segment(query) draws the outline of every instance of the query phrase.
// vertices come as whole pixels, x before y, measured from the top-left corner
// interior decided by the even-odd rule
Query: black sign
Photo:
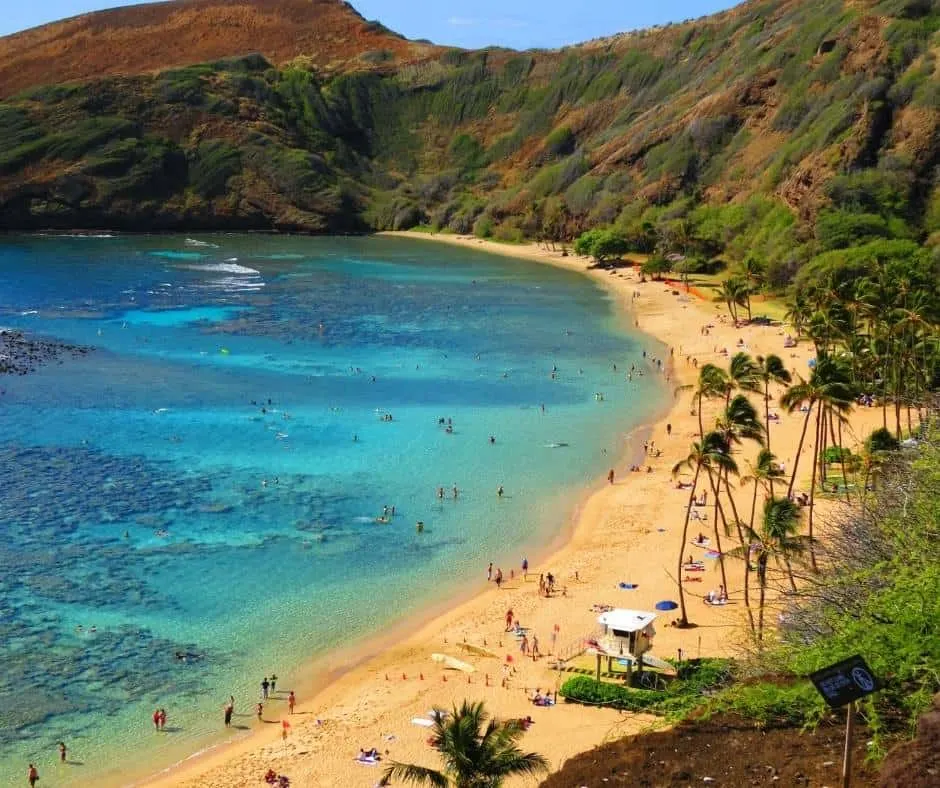
[[[880,684],[864,660],[860,655],[856,655],[809,675],[811,680],[828,705],[834,708],[839,708],[875,692],[880,689]]]

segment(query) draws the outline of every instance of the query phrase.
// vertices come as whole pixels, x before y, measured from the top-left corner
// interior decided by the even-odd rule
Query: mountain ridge
[[[0,136],[9,143],[0,153],[0,227],[10,229],[109,227],[120,229],[267,229],[324,232],[400,229],[421,224],[505,240],[570,240],[589,227],[612,225],[637,249],[733,260],[755,257],[767,262],[770,283],[785,284],[814,255],[877,239],[940,245],[940,81],[936,72],[940,24],[938,0],[755,0],[710,17],[555,50],[458,50],[405,41],[335,0],[277,0],[282,7],[331,9],[340,15],[331,34],[321,13],[319,48],[277,63],[256,53],[167,69],[30,88],[0,102]],[[185,0],[174,7],[245,7],[241,0]]]
[[[96,79],[107,76],[131,76],[259,52],[276,65],[306,56],[310,64],[322,69],[343,66],[350,51],[386,50],[401,60],[417,59],[440,50],[432,45],[410,41],[375,22],[368,22],[344,0],[173,0],[169,2],[145,3],[87,13],[0,38],[0,96],[8,96],[37,85]]]

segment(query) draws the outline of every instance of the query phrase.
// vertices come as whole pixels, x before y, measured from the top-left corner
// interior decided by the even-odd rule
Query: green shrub
[[[636,711],[644,711],[652,709],[662,698],[662,694],[658,692],[631,689],[621,685],[598,681],[588,676],[577,676],[569,679],[559,688],[559,694],[570,701],[589,705],[606,706],[623,710]]]
[[[881,215],[865,213],[854,213],[842,210],[829,210],[820,212],[816,222],[816,236],[824,250],[829,250],[846,248],[867,240],[890,237],[891,233],[886,220]]]
[[[574,151],[576,143],[576,139],[574,134],[568,126],[561,126],[550,133],[546,139],[545,146],[546,152],[553,156],[565,156],[569,155]]]
[[[224,193],[228,179],[241,172],[241,153],[228,142],[221,140],[204,140],[190,153],[189,174],[190,187],[197,193],[208,198]]]
[[[882,427],[873,431],[865,441],[866,449],[872,453],[897,451],[900,447],[900,441],[887,429]]]

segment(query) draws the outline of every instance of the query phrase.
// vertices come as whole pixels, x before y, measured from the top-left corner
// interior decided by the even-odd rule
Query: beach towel
[[[419,717],[411,718],[411,723],[419,726],[429,728],[434,726],[434,720]]]
[[[378,765],[379,761],[377,758],[369,756],[364,757],[360,756],[353,759],[359,763],[365,765]]]
[[[621,582],[617,586],[622,590],[634,590],[638,588],[638,584],[627,583],[625,582]]]

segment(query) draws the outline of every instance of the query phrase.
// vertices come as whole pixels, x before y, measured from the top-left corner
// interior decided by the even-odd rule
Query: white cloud
[[[479,20],[462,17],[451,17],[447,20],[449,25],[454,26],[466,27],[467,26],[474,26],[479,24]]]

